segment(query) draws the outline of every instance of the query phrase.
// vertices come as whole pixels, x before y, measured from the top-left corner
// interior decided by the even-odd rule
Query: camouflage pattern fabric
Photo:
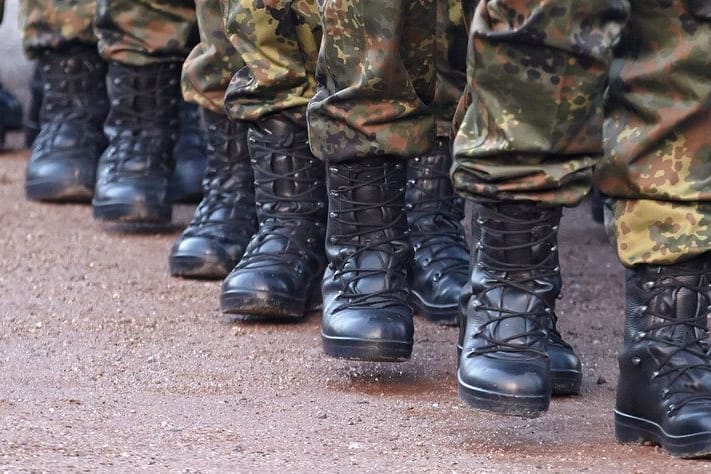
[[[709,53],[711,27],[704,3],[684,0],[623,1],[583,0],[516,1],[496,0],[478,4],[471,27],[466,106],[454,143],[455,164],[452,175],[458,193],[475,200],[529,200],[574,206],[589,192],[593,167],[597,162],[596,183],[601,191],[615,198],[613,226],[620,260],[627,266],[641,263],[669,264],[710,250],[711,188],[707,183],[711,176],[711,109],[711,66]],[[603,94],[609,71],[608,116],[603,129]],[[615,50],[619,55],[613,63],[613,49],[621,35],[624,40]]]
[[[25,52],[28,57],[36,57],[39,52],[46,49],[61,49],[72,44],[83,43],[92,45],[97,43],[97,39],[93,28],[96,9],[96,0],[77,0],[69,2],[60,0],[21,0],[19,4],[21,13],[23,46]]]
[[[224,95],[234,72],[245,66],[239,54],[229,41],[226,35],[223,20],[223,6],[221,0],[196,0],[195,4],[200,38],[200,42],[192,51],[183,64],[182,77],[182,90],[185,101],[195,103],[216,113],[224,113]]]
[[[105,59],[136,66],[167,62],[182,62],[199,40],[196,19],[194,0],[98,0],[95,26],[99,41],[99,51]]]
[[[225,96],[225,107],[231,118],[252,121],[273,113],[292,115],[292,120],[303,122],[306,105],[317,89],[314,75],[316,60],[321,39],[321,29],[315,0],[227,0],[225,27],[230,42],[239,53],[245,65],[234,74]]]
[[[319,90],[309,106],[308,117],[312,150],[314,154],[332,161],[350,160],[369,155],[410,157],[425,153],[431,148],[435,135],[449,135],[452,112],[465,82],[464,67],[466,41],[460,2],[445,0],[403,0],[391,2],[380,2],[364,0],[322,0],[320,10],[324,27],[324,39],[319,58],[318,70]]]

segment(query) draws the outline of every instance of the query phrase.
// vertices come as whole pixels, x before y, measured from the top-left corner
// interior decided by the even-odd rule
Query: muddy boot
[[[42,101],[44,85],[40,64],[38,63],[34,67],[30,85],[30,90],[31,94],[27,118],[24,125],[25,137],[25,141],[27,148],[31,147],[40,131],[40,110]]]
[[[406,199],[407,218],[410,232],[409,236],[414,252],[413,259],[407,271],[410,291],[410,302],[416,311],[430,320],[440,324],[454,325],[458,323],[460,291],[468,279],[469,253],[460,221],[463,217],[463,202],[456,198],[449,174],[451,162],[449,143],[446,139],[440,139],[433,150],[426,155],[409,160]]]
[[[238,262],[251,236],[256,230],[256,214],[254,198],[254,180],[247,145],[247,123],[240,121],[230,121],[226,115],[204,110],[208,143],[208,163],[203,184],[203,198],[196,210],[192,221],[173,246],[169,260],[171,275],[189,278],[225,278]]]
[[[468,284],[462,300],[464,313],[460,327],[461,354],[459,360],[458,379],[460,397],[473,407],[508,415],[535,417],[548,409],[552,388],[551,366],[548,351],[548,332],[554,325],[554,304],[561,287],[557,248],[557,232],[562,210],[557,207],[546,208],[530,202],[475,205],[472,227],[478,229],[478,239],[472,239],[471,251],[475,255]]]
[[[406,163],[391,157],[376,157],[329,165],[327,173],[329,204],[326,250],[329,263],[324,275],[322,287],[324,306],[322,325],[322,340],[325,353],[333,357],[372,361],[404,361],[410,357],[413,343],[413,312],[408,303],[407,266],[412,256],[411,248],[408,241],[406,216],[404,210],[406,175]]]
[[[200,201],[203,190],[203,179],[205,175],[207,152],[205,132],[200,120],[200,109],[197,105],[191,104],[181,100],[180,111],[180,126],[178,138],[173,151],[173,156],[175,163],[175,168],[169,186],[170,201],[184,203],[191,203]]]
[[[320,306],[319,284],[325,263],[324,246],[326,205],[323,163],[310,153],[305,124],[295,124],[278,113],[249,126],[249,148],[255,181],[255,194],[259,229],[252,237],[242,259],[222,284],[221,309],[241,320],[268,320],[272,319],[297,320],[304,317],[307,311],[314,310]]]
[[[94,192],[97,162],[107,143],[102,128],[109,106],[106,91],[106,65],[94,48],[76,47],[63,52],[45,52],[38,61],[44,84],[43,97],[40,110],[41,131],[34,141],[26,170],[25,191],[27,198],[31,200],[66,202],[89,202]]]
[[[144,66],[132,66],[111,62],[109,68],[109,92],[111,107],[104,129],[111,142],[100,160],[95,195],[93,200],[94,218],[115,223],[146,224],[165,224],[170,222],[172,217],[172,204],[168,195],[168,184],[174,169],[173,152],[179,124],[180,80],[180,63],[163,63]]]
[[[706,254],[683,263],[664,266],[639,265],[627,271],[626,319],[623,345],[619,355],[619,376],[615,414],[616,436],[619,442],[652,443],[659,444],[672,455],[683,457],[697,457],[711,454],[711,358],[708,340],[708,317],[711,304],[711,254]]]

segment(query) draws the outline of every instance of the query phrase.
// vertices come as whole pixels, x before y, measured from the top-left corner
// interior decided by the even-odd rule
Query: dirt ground
[[[601,227],[591,222],[587,207],[565,213],[560,245],[565,284],[559,311],[561,331],[582,356],[585,373],[582,395],[554,400],[548,415],[532,420],[495,416],[469,409],[456,396],[455,330],[416,320],[416,343],[412,361],[400,364],[355,363],[324,358],[320,345],[318,313],[297,325],[222,323],[218,303],[220,283],[172,279],[167,272],[167,251],[193,212],[190,206],[177,207],[173,227],[158,235],[129,235],[93,222],[90,207],[77,205],[42,205],[24,201],[22,190],[26,151],[0,153],[0,472],[80,471],[293,472],[593,472],[605,473],[710,472],[709,462],[672,459],[655,447],[617,444],[613,437],[612,412],[617,371],[615,358],[621,335],[624,279]]]

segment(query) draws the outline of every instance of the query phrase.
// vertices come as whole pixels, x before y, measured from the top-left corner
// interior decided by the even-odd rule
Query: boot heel
[[[626,443],[643,444],[649,441],[658,442],[655,436],[641,424],[647,423],[643,420],[640,420],[629,416],[615,410],[615,436],[617,441],[621,443]]]

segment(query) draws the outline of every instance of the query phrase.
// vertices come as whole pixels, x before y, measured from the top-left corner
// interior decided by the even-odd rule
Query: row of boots
[[[203,196],[190,223],[170,251],[170,272],[177,277],[222,279],[221,309],[236,320],[299,320],[311,311],[322,309],[322,341],[325,352],[332,357],[371,361],[404,361],[412,355],[414,310],[441,324],[459,324],[457,379],[460,397],[475,408],[508,415],[535,417],[548,410],[551,396],[579,393],[582,376],[580,360],[558,331],[555,304],[562,287],[557,238],[562,209],[530,202],[472,203],[470,242],[463,239],[463,202],[455,197],[449,175],[451,160],[448,140],[440,139],[429,153],[406,162],[392,155],[324,164],[311,155],[305,123],[279,113],[253,123],[229,120],[226,115],[205,111],[207,168],[200,188],[187,194]],[[199,129],[184,126],[197,120],[181,117],[178,64],[168,63],[138,68],[112,63],[104,65],[92,50],[78,50],[66,55],[48,55],[40,61],[43,85],[39,131],[27,170],[26,193],[31,200],[92,201],[96,218],[115,222],[162,223],[171,220],[171,203],[192,187],[176,176],[202,175]],[[711,257],[703,256],[667,267],[641,265],[628,270],[626,319],[615,414],[616,434],[620,441],[655,442],[677,456],[692,457],[711,453],[711,366],[707,321],[711,305]],[[198,150],[185,163],[185,173],[175,173],[175,149]]]
[[[463,204],[455,197],[448,174],[451,162],[448,142],[441,139],[429,154],[405,162],[391,156],[323,165],[310,154],[305,126],[276,114],[258,123],[232,122],[222,115],[208,114],[210,151],[204,198],[190,224],[171,252],[171,269],[174,275],[223,279],[221,309],[239,320],[298,320],[310,311],[322,308],[322,341],[325,352],[333,357],[372,361],[403,361],[411,356],[413,341],[413,309],[442,324],[459,324],[457,381],[461,398],[475,408],[508,415],[535,417],[548,410],[551,396],[580,393],[582,375],[580,359],[558,331],[555,305],[562,287],[557,235],[563,209],[529,202],[471,203],[471,238],[467,246],[461,225]],[[711,257],[701,257],[685,263],[666,266],[639,266],[628,270],[627,310],[615,415],[617,436],[620,441],[655,442],[677,456],[692,457],[711,453],[711,362],[709,353],[707,319],[711,306]]]
[[[194,202],[200,198],[202,191],[201,182],[205,167],[205,139],[196,107],[182,102],[179,84],[180,63],[164,63],[138,67],[103,61],[94,48],[76,46],[65,52],[48,51],[39,58],[33,82],[32,110],[38,113],[38,126],[30,119],[26,131],[32,150],[26,173],[25,192],[28,199],[52,202],[92,202],[95,218],[112,222],[144,224],[164,224],[170,222],[173,202]]]

